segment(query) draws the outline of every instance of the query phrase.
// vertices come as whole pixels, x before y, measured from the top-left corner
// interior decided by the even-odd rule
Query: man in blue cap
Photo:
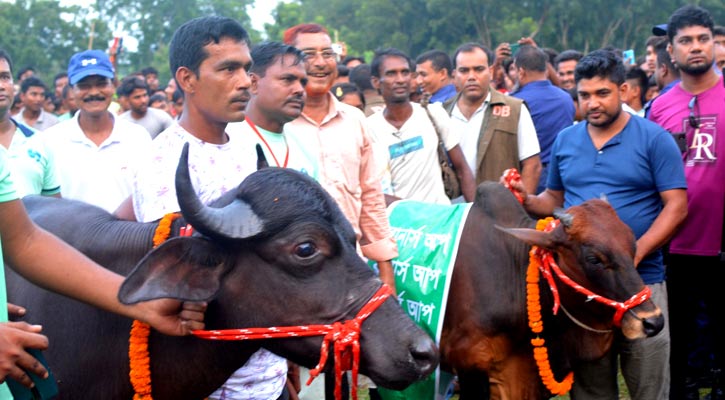
[[[72,55],[68,68],[69,83],[79,109],[75,116],[44,131],[42,135],[55,159],[63,196],[93,204],[112,212],[131,194],[133,172],[144,159],[151,144],[151,140],[147,131],[141,126],[120,118],[116,119],[108,109],[115,91],[113,80],[115,72],[109,57],[101,50],[88,50]]]

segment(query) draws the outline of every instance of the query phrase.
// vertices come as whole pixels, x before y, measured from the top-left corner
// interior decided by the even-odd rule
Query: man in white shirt
[[[436,121],[434,125],[423,107],[409,100],[409,89],[412,77],[411,63],[407,55],[396,49],[389,49],[377,52],[371,66],[372,83],[381,93],[386,105],[385,109],[368,117],[368,121],[375,140],[383,151],[390,171],[393,195],[401,198],[440,204],[451,204],[445,193],[438,157],[437,147],[439,141],[436,129],[440,131],[440,135],[458,175],[466,201],[473,201],[475,196],[475,187],[470,169],[466,163],[459,144],[460,139],[456,131],[448,129],[449,118],[438,104],[428,104],[428,109]]]
[[[493,61],[493,53],[484,46],[474,43],[461,45],[456,51],[454,57],[454,76],[456,85],[461,90],[457,96],[443,105],[451,116],[451,130],[461,133],[460,146],[477,183],[489,180],[498,181],[503,171],[509,168],[516,168],[520,171],[524,185],[529,193],[535,193],[541,171],[540,149],[533,121],[525,104],[519,99],[504,95],[490,88],[490,67]]]
[[[135,175],[132,202],[133,210],[138,221],[146,222],[161,219],[165,214],[179,211],[174,178],[180,154],[185,143],[189,142],[189,167],[192,183],[201,201],[207,205],[228,191],[236,188],[245,177],[257,170],[256,150],[244,136],[226,131],[228,122],[244,120],[250,82],[247,72],[252,64],[247,31],[233,19],[221,17],[202,17],[187,22],[177,29],[171,41],[169,53],[170,65],[179,89],[184,92],[185,99],[181,118],[153,141],[150,162]],[[245,365],[234,373],[224,385],[211,395],[209,399],[262,400],[275,400],[283,393],[287,369],[286,361],[266,350],[262,349],[252,355]],[[133,217],[128,200],[116,213],[123,218]]]
[[[151,142],[149,135],[143,127],[114,117],[108,110],[114,93],[113,79],[114,69],[107,55],[100,50],[87,50],[73,55],[70,60],[68,70],[69,79],[79,110],[74,117],[51,127],[41,134],[55,162],[62,190],[63,197],[79,200],[96,205],[112,213],[131,193],[132,173],[140,163],[145,161]]]

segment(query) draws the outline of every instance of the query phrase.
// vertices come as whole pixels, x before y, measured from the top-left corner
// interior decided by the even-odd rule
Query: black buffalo
[[[205,321],[208,329],[324,324],[353,318],[382,283],[356,253],[354,231],[329,195],[313,180],[295,171],[275,168],[261,170],[249,176],[241,185],[207,207],[199,202],[189,180],[185,149],[177,171],[177,192],[182,215],[196,229],[193,237],[173,238],[152,251],[152,239],[157,224],[119,221],[101,209],[76,201],[31,196],[23,200],[33,220],[99,263],[120,274],[129,275],[119,295],[124,302],[166,297],[209,302]],[[9,301],[27,307],[26,321],[41,324],[51,343],[45,355],[57,380],[62,399],[131,399],[133,390],[129,382],[128,338],[131,321],[35,287],[6,268]],[[304,366],[313,368],[319,360],[322,337],[233,342],[208,341],[192,337],[170,337],[152,332],[149,341],[154,399],[201,399],[213,392],[261,346]],[[394,298],[390,298],[361,325],[361,371],[383,387],[402,388],[430,373],[437,364],[437,346],[405,316]],[[182,221],[173,224],[173,232],[177,235]]]

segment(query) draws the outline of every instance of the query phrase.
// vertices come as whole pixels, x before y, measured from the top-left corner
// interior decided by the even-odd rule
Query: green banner
[[[399,304],[407,314],[439,344],[451,278],[463,226],[471,204],[442,205],[403,200],[392,204],[388,210],[392,230],[398,245],[399,257],[392,262],[395,273]],[[449,383],[452,378],[448,373],[442,376],[439,367],[434,374],[400,392],[387,390],[380,388],[379,391],[385,400],[402,399],[427,400],[443,399]]]

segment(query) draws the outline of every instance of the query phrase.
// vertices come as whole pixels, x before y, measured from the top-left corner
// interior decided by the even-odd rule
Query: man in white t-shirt
[[[132,200],[133,212],[128,201],[116,212],[119,217],[128,218],[134,215],[141,222],[158,220],[168,213],[178,211],[174,177],[180,154],[185,143],[189,143],[189,170],[193,185],[201,201],[206,205],[237,186],[258,167],[255,146],[241,135],[225,131],[229,121],[242,121],[249,96],[250,79],[247,73],[252,64],[249,48],[249,37],[243,27],[233,19],[221,17],[202,17],[187,22],[177,29],[170,44],[170,66],[178,86],[185,94],[184,108],[179,121],[163,132],[153,142],[150,163],[136,173]],[[287,369],[286,361],[266,350],[262,349],[252,355],[244,366],[233,374],[226,383],[208,398],[214,399],[259,400],[277,399],[283,392]]]
[[[131,193],[132,171],[136,169],[140,163],[144,162],[151,144],[151,139],[144,128],[116,117],[107,110],[114,93],[113,79],[114,69],[107,55],[100,50],[87,50],[73,55],[70,60],[68,69],[69,83],[72,88],[79,110],[74,117],[51,127],[40,134],[54,160],[60,182],[63,197],[83,201],[113,212]]]
[[[411,62],[407,55],[396,49],[388,49],[376,53],[371,66],[372,83],[381,93],[386,105],[385,109],[370,116],[368,120],[374,139],[385,156],[391,176],[392,194],[397,197],[439,204],[451,204],[445,193],[438,157],[437,147],[439,142],[436,126],[458,175],[466,201],[473,201],[475,196],[475,187],[471,171],[465,160],[459,144],[460,139],[458,133],[448,128],[450,121],[444,110],[437,104],[428,104],[428,110],[435,121],[435,126],[424,108],[408,99],[412,73]]]

